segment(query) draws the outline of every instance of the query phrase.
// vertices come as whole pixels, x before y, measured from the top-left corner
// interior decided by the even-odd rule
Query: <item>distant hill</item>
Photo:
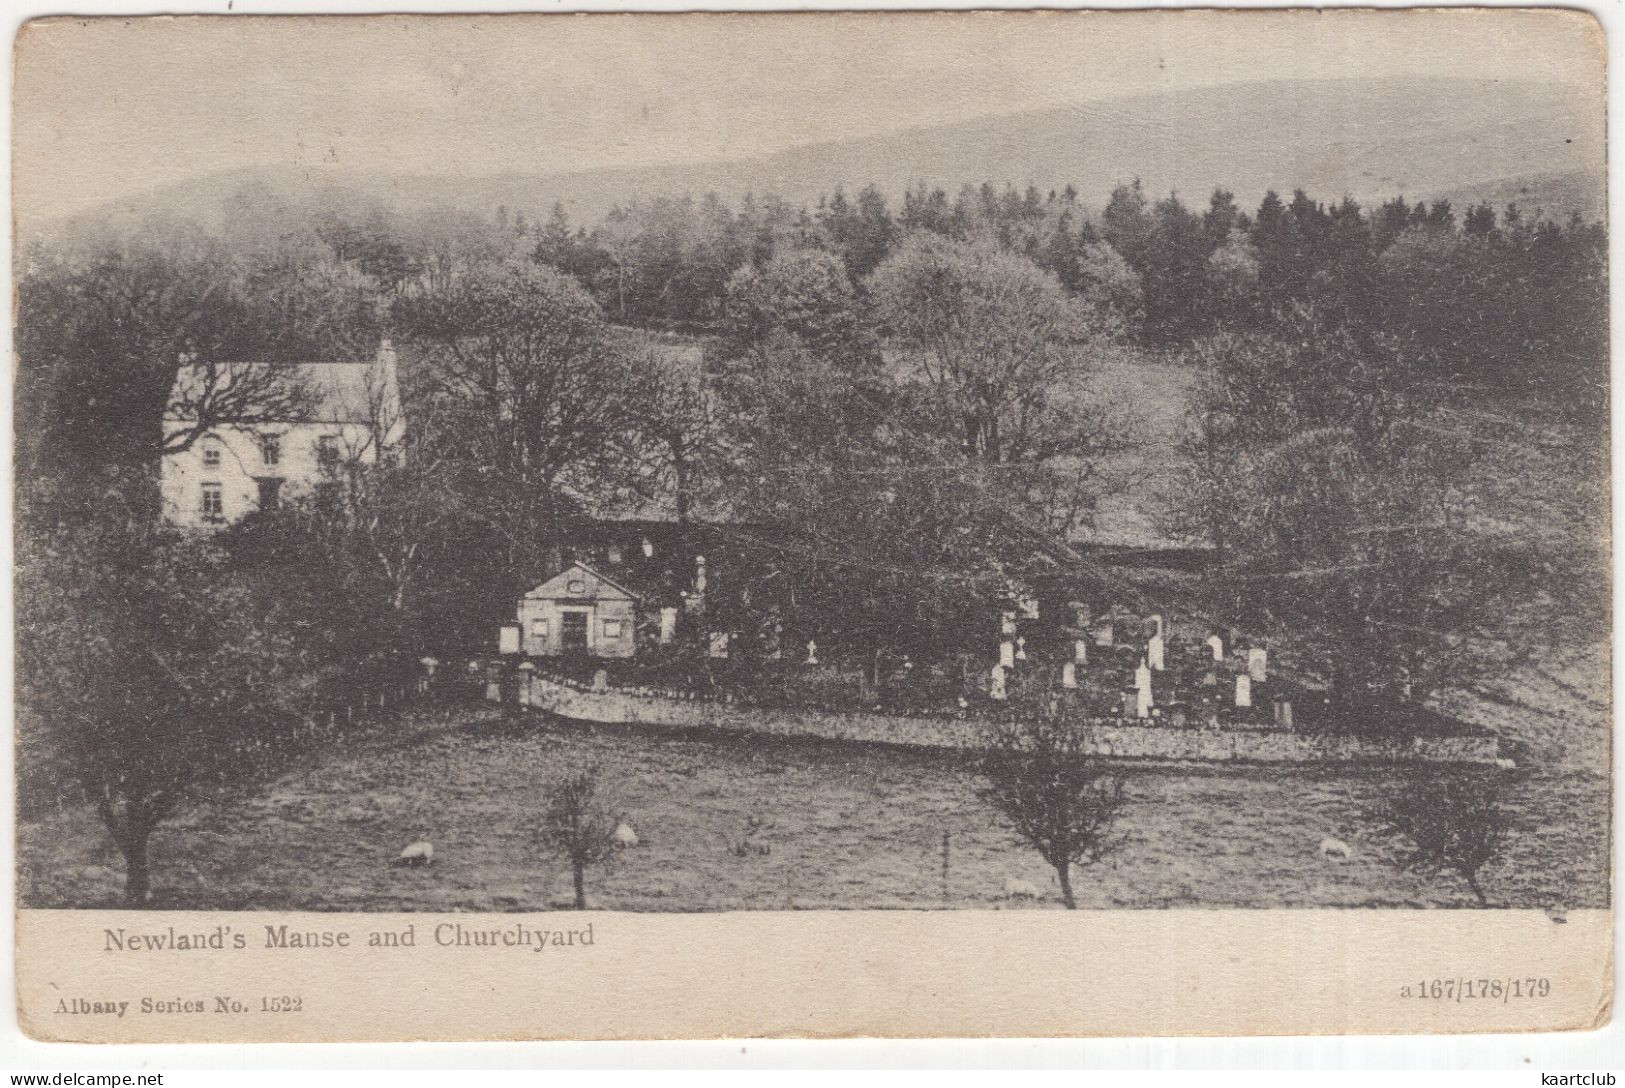
[[[810,203],[839,184],[851,192],[872,181],[897,205],[904,190],[920,180],[953,192],[966,183],[1036,183],[1042,191],[1074,184],[1087,204],[1099,206],[1116,183],[1139,176],[1153,197],[1175,191],[1190,204],[1203,204],[1215,186],[1231,190],[1244,207],[1254,206],[1269,187],[1285,193],[1300,187],[1327,201],[1350,195],[1368,203],[1397,194],[1498,202],[1535,178],[1553,179],[1540,199],[1598,210],[1605,171],[1602,100],[1575,87],[1440,78],[1257,82],[1119,98],[852,140],[801,146],[767,156],[728,162],[472,177],[455,174],[367,174],[354,171],[271,167],[212,176],[112,202],[95,216],[129,217],[160,210],[202,218],[236,213],[244,186],[252,187],[253,201],[301,206],[316,201],[378,201],[403,212],[453,206],[488,216],[501,204],[536,218],[561,202],[576,221],[594,222],[615,203],[662,193],[776,193],[794,203]]]
[[[1508,204],[1516,203],[1526,220],[1543,217],[1565,223],[1576,211],[1587,221],[1604,219],[1606,214],[1606,179],[1598,174],[1575,171],[1563,173],[1545,173],[1487,182],[1453,189],[1433,194],[1433,199],[1448,199],[1458,212],[1476,204],[1489,204],[1500,216]]]

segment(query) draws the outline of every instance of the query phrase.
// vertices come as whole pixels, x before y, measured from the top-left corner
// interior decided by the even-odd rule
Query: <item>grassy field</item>
[[[539,846],[533,831],[549,780],[566,769],[593,765],[644,842],[588,877],[594,906],[622,910],[1010,907],[1003,894],[1006,879],[1027,879],[1047,891],[1037,907],[1059,906],[1052,876],[1036,854],[1016,842],[979,798],[977,779],[948,758],[904,751],[752,739],[702,740],[616,727],[589,728],[536,716],[512,723],[475,708],[463,714],[417,715],[394,732],[290,773],[253,797],[197,807],[158,832],[153,846],[158,907],[233,909],[530,911],[568,904],[568,869]],[[1381,776],[1322,770],[1163,769],[1131,771],[1124,850],[1077,881],[1085,907],[1466,906],[1471,897],[1449,876],[1429,881],[1395,869],[1391,845],[1372,833],[1366,812],[1375,802]],[[1505,856],[1483,873],[1492,902],[1547,908],[1598,906],[1607,901],[1606,778],[1538,771],[1515,778],[1509,800],[1519,825]],[[22,826],[19,871],[24,904],[44,907],[113,905],[122,871],[108,837],[88,813],[74,811]],[[387,865],[404,844],[424,836],[436,844],[436,864],[416,871]],[[1321,859],[1317,844],[1328,834],[1353,843],[1355,855],[1347,864]]]

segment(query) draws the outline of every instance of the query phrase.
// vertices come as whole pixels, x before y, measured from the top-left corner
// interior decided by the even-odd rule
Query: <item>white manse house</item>
[[[312,493],[320,486],[341,484],[346,467],[378,463],[380,457],[397,457],[405,436],[394,349],[386,338],[372,361],[297,363],[232,362],[212,365],[182,364],[172,387],[164,422],[165,438],[197,428],[199,422],[190,406],[208,401],[200,386],[273,373],[297,393],[298,407],[284,420],[253,412],[253,423],[226,422],[212,427],[187,448],[162,458],[161,493],[165,520],[181,527],[216,527],[236,521],[251,512]]]

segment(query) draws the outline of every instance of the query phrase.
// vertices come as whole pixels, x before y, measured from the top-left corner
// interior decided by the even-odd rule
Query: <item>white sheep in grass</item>
[[[398,866],[405,866],[414,867],[430,865],[433,861],[434,849],[432,843],[426,840],[420,840],[411,843],[404,848],[392,864]]]
[[[1348,862],[1353,857],[1353,849],[1346,842],[1332,837],[1326,837],[1321,840],[1318,848],[1320,856],[1324,859],[1341,862]]]
[[[623,819],[618,822],[612,836],[614,845],[618,849],[624,849],[638,846],[640,841],[636,831],[627,820]]]
[[[1041,892],[1037,885],[1028,880],[1015,878],[1007,878],[1004,883],[1004,894],[1006,899],[1031,899],[1035,900],[1041,898]]]

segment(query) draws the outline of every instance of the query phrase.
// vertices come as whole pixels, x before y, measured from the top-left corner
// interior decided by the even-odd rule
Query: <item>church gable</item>
[[[574,563],[563,571],[544,582],[525,595],[527,599],[572,600],[636,600],[636,595],[582,563]]]

